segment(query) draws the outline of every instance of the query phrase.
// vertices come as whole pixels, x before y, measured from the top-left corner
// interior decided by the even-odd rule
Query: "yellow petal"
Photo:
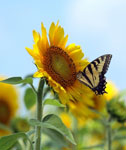
[[[45,52],[46,52],[48,48],[47,45],[46,40],[40,39],[37,43],[38,48],[39,52],[40,55],[43,56]]]
[[[53,21],[52,23],[49,30],[49,35],[50,45],[52,46],[53,45],[53,41],[55,29],[55,25]]]
[[[49,47],[49,43],[48,42],[46,29],[43,24],[42,22],[41,26],[42,34],[42,40],[45,45],[46,49]]]
[[[67,94],[68,93],[64,94],[64,92],[60,92],[59,95],[60,101],[61,99],[62,104],[66,104],[69,100],[69,98]]]
[[[39,32],[38,34],[34,29],[33,31],[33,38],[35,43],[37,43],[38,39],[39,41],[40,36]]]
[[[25,49],[26,49],[31,56],[35,59],[39,59],[39,57],[36,53],[36,52],[31,49],[26,47]]]
[[[75,50],[80,49],[80,46],[78,44],[76,47],[75,43],[71,43],[73,44],[68,45],[65,50],[69,53]]]
[[[64,30],[60,25],[55,32],[54,37],[54,41],[53,42],[55,46],[59,46],[58,45],[60,42],[64,37]]]
[[[38,69],[44,68],[43,67],[43,65],[41,61],[40,60],[36,60],[35,63],[37,65]]]
[[[33,76],[36,77],[38,77],[39,78],[44,76],[42,72],[38,71],[36,72],[35,72]]]
[[[67,128],[71,128],[72,121],[70,117],[71,116],[67,114],[69,113],[62,112],[60,115],[60,117],[63,122],[67,127]]]
[[[78,72],[79,71],[83,71],[83,70],[89,63],[90,62],[86,59],[82,59],[84,60],[74,61],[74,62],[76,65],[76,71]]]
[[[41,28],[42,34],[42,38],[47,38],[47,35],[46,28],[45,28],[43,23],[41,23]]]
[[[77,49],[69,53],[70,57],[74,60],[72,61],[77,61],[82,59],[84,55],[85,54],[83,54],[81,49]]]
[[[60,47],[64,50],[67,42],[68,40],[68,35],[66,35],[61,41],[58,45]]]

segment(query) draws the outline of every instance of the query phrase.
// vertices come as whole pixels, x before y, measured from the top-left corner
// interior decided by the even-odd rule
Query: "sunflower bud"
[[[28,123],[27,119],[23,118],[15,118],[12,122],[11,124],[12,128],[14,131],[15,132],[25,132],[29,131],[30,127],[29,123]]]
[[[126,93],[122,92],[124,93],[121,92],[121,93],[110,101],[108,102],[107,107],[108,111],[112,118],[117,120],[117,121],[122,123],[126,121]]]

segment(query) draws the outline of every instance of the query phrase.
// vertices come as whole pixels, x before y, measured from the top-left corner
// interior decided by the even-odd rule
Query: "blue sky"
[[[5,75],[9,77],[14,76],[24,76],[30,73],[34,73],[36,71],[36,67],[33,64],[33,60],[31,56],[26,52],[25,47],[32,47],[33,42],[32,31],[34,29],[40,32],[41,26],[41,22],[45,22],[44,23],[48,30],[52,20],[56,23],[59,19],[61,27],[64,27],[65,33],[69,35],[69,39],[67,44],[74,43],[81,46],[86,57],[91,61],[101,55],[108,53],[112,54],[113,56],[109,69],[106,75],[107,79],[112,81],[116,84],[119,89],[124,89],[126,83],[125,79],[126,69],[126,1],[124,0],[62,0],[30,1],[23,1],[1,1],[0,10],[0,74]]]

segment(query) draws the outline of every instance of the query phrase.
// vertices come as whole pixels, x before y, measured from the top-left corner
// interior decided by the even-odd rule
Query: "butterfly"
[[[105,76],[104,76],[108,69],[112,56],[111,54],[105,54],[107,55],[103,55],[99,57],[87,65],[82,72],[80,70],[77,74],[77,78],[80,82],[84,84],[94,91],[96,95],[100,95],[108,92],[105,91],[106,85],[106,80]]]

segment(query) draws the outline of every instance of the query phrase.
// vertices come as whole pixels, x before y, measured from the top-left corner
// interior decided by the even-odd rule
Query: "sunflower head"
[[[16,114],[18,107],[18,96],[17,91],[15,87],[11,85],[3,83],[0,83],[0,123],[7,125],[9,125],[9,124],[11,120]],[[0,135],[5,135],[9,133],[10,132],[6,131],[0,130]],[[3,77],[0,77],[0,81],[4,79]]]
[[[80,46],[76,46],[75,44],[71,44],[67,46],[66,45],[69,36],[64,34],[64,29],[60,26],[58,21],[57,24],[52,23],[49,30],[49,37],[47,37],[47,34],[46,29],[43,24],[43,22],[41,25],[42,35],[41,35],[34,30],[33,32],[33,36],[34,40],[33,49],[27,48],[26,49],[33,58],[38,69],[38,70],[34,75],[34,77],[46,77],[50,86],[59,94],[59,97],[62,102],[63,103],[67,103],[70,99],[74,101],[82,99],[84,85],[80,85],[82,84],[77,81],[76,76],[78,71],[82,71],[84,68],[88,63],[87,59],[82,59],[84,55],[81,50]]]

